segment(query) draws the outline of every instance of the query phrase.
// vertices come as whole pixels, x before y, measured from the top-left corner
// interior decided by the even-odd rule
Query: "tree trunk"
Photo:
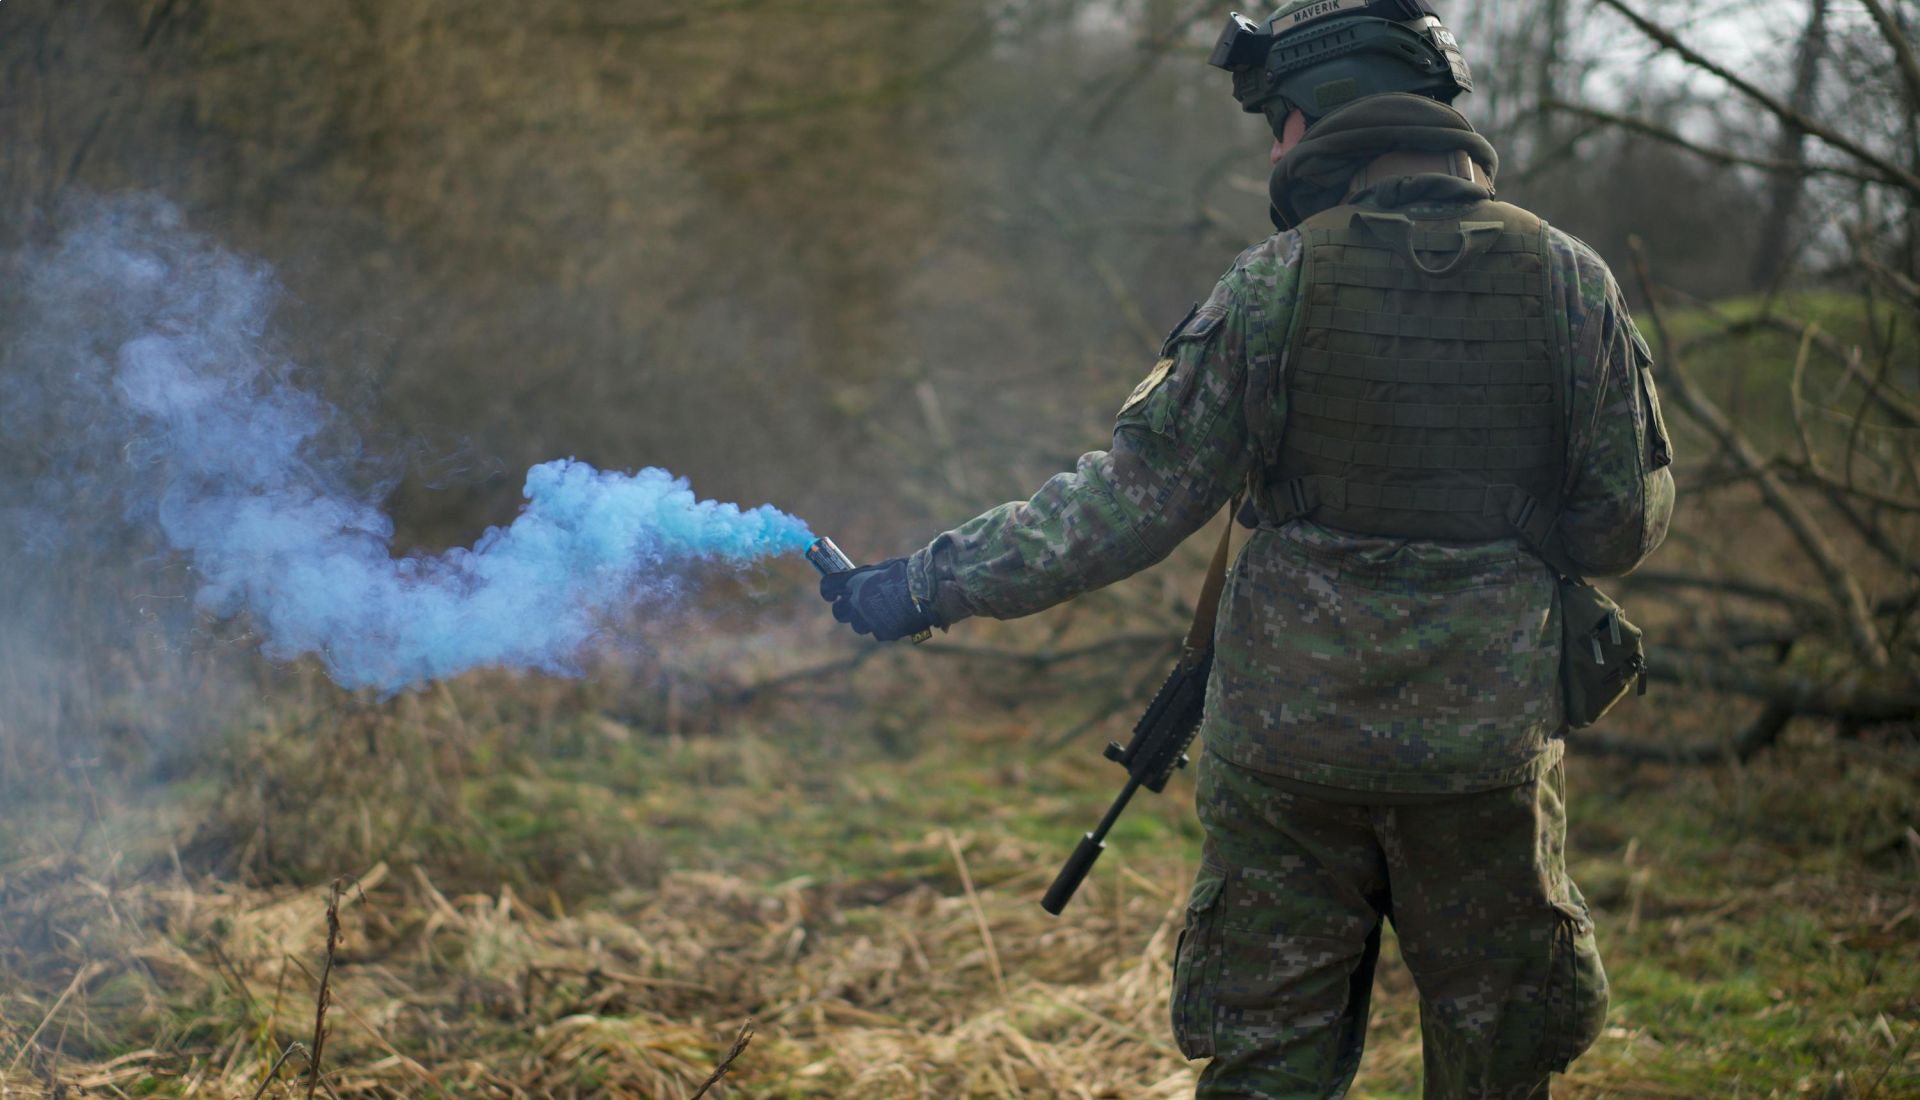
[[[1753,260],[1751,279],[1754,288],[1765,291],[1779,280],[1787,263],[1797,214],[1805,184],[1805,174],[1775,173],[1769,186],[1768,207]],[[1805,116],[1812,112],[1822,58],[1825,51],[1827,1],[1812,0],[1807,26],[1797,50],[1794,77],[1789,102],[1795,111]],[[1805,130],[1783,120],[1772,158],[1801,165],[1805,162]]]

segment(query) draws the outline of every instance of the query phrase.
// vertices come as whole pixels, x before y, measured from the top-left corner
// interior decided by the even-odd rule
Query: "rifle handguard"
[[[1198,732],[1213,656],[1212,647],[1185,652],[1136,724],[1127,747],[1111,741],[1105,749],[1105,756],[1122,766],[1147,789],[1160,794],[1175,771],[1189,762],[1186,753]]]

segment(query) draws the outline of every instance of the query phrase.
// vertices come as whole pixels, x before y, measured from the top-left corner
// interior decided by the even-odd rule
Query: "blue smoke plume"
[[[25,311],[8,352],[7,404],[24,399],[28,379],[56,391],[36,403],[118,453],[89,470],[45,470],[36,503],[40,511],[72,510],[90,499],[75,484],[125,474],[118,498],[125,517],[157,528],[197,574],[196,605],[219,617],[247,614],[275,660],[315,654],[341,686],[389,691],[485,665],[565,673],[619,610],[673,594],[694,562],[741,564],[806,547],[812,537],[805,522],[765,505],[749,509],[696,497],[686,481],[658,468],[614,473],[571,459],[541,463],[527,472],[522,510],[509,526],[490,529],[471,547],[429,556],[393,556],[393,526],[373,492],[352,488],[342,471],[357,457],[357,443],[325,400],[288,382],[289,367],[272,352],[267,322],[277,289],[270,273],[183,229],[178,212],[153,198],[101,201],[77,224],[19,266]],[[14,526],[56,551],[46,523]]]

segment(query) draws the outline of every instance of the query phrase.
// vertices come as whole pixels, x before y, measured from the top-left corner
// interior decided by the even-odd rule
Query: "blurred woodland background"
[[[120,522],[108,477],[45,497],[49,472],[110,470],[116,456],[75,454],[60,416],[5,401],[0,428],[0,1095],[692,1096],[751,1016],[759,1029],[709,1096],[1181,1096],[1193,1077],[1165,1037],[1165,975],[1198,842],[1184,787],[1134,813],[1074,911],[1054,923],[1032,901],[1119,775],[1096,759],[1162,675],[1203,564],[1192,546],[1163,568],[1025,623],[972,623],[922,648],[881,650],[832,633],[803,562],[703,580],[671,620],[641,624],[581,682],[482,674],[385,699],[337,691],[313,668],[260,661],[246,625],[197,615],[187,566]],[[287,292],[276,320],[298,381],[331,397],[366,442],[359,475],[388,490],[404,550],[463,544],[514,514],[527,465],[571,454],[604,467],[668,466],[705,496],[793,510],[861,559],[903,553],[994,502],[1023,497],[1107,437],[1111,417],[1176,319],[1267,226],[1265,122],[1240,113],[1205,56],[1228,8],[1179,0],[537,0],[512,6],[461,0],[10,0],[0,4],[0,255],[48,235],[77,196],[138,189],[177,202],[191,227],[275,266]],[[1654,348],[1682,495],[1673,537],[1644,571],[1608,586],[1649,631],[1655,688],[1574,739],[1574,871],[1595,903],[1616,987],[1614,1027],[1568,1080],[1569,1096],[1920,1096],[1920,640],[1920,4],[1900,0],[1501,0],[1443,7],[1478,81],[1460,106],[1501,150],[1500,193],[1591,243],[1612,263]],[[1419,1065],[1411,979],[1388,963],[1358,1096],[1417,1096]],[[68,532],[51,551],[29,521],[53,508]],[[21,318],[0,285],[0,345]]]

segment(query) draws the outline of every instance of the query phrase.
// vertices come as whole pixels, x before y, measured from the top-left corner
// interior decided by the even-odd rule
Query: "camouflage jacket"
[[[1560,638],[1551,572],[1517,540],[1447,544],[1355,535],[1298,520],[1257,528],[1233,565],[1222,603],[1202,734],[1210,750],[1237,764],[1292,780],[1360,792],[1415,795],[1469,792],[1527,781],[1561,757]],[[1073,471],[1052,477],[1029,501],[1003,504],[938,537],[909,560],[911,590],[950,623],[978,614],[1003,619],[1031,614],[1154,565],[1217,513],[1251,473],[1250,427],[1284,421],[1284,408],[1248,408],[1249,333],[1256,324],[1285,331],[1297,297],[1302,240],[1289,230],[1243,252],[1198,312],[1170,337],[1161,362],[1120,411],[1110,450],[1085,453]],[[1592,577],[1626,573],[1664,538],[1673,502],[1670,455],[1645,348],[1604,262],[1582,242],[1551,229],[1553,314],[1572,377],[1560,532],[1568,555]],[[1286,400],[1284,385],[1259,389]]]

